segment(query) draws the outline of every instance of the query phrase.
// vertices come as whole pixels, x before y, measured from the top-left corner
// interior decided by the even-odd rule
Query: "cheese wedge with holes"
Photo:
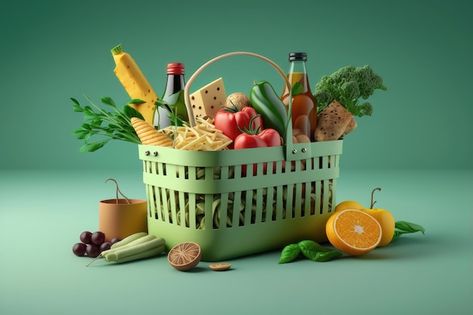
[[[118,45],[111,50],[116,65],[114,72],[128,94],[133,99],[140,99],[146,102],[145,103],[139,104],[129,104],[142,114],[146,122],[153,125],[153,122],[155,110],[155,103],[158,98],[155,92],[138,66],[132,57],[124,51],[121,45]]]
[[[195,118],[201,118],[206,116],[212,118],[213,118],[218,110],[225,105],[226,97],[223,78],[219,78],[203,87],[190,95],[190,100],[194,115]]]

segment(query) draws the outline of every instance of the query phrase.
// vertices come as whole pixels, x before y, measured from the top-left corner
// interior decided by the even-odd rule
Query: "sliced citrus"
[[[189,270],[193,268],[200,262],[202,253],[200,247],[197,243],[191,242],[186,242],[175,245],[169,252],[168,255],[168,260],[169,264],[178,270],[183,271]]]
[[[331,244],[338,249],[350,255],[362,255],[367,253],[376,247],[380,242],[382,234],[381,226],[375,218],[363,211],[355,209],[347,209],[335,213],[328,219],[326,226],[326,234]]]

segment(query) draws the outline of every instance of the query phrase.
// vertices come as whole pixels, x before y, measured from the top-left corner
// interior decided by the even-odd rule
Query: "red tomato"
[[[235,149],[245,149],[249,148],[266,147],[268,146],[266,142],[257,135],[252,135],[244,133],[242,133],[235,139],[234,146]]]
[[[234,148],[238,150],[238,149],[242,149],[264,147],[281,146],[281,138],[279,134],[276,130],[272,129],[266,129],[256,135],[244,133],[240,134],[234,141]],[[253,175],[256,175],[257,171],[257,165],[253,163]],[[267,163],[263,163],[263,173],[267,173]],[[242,171],[243,175],[246,175],[246,165],[242,165]]]
[[[281,146],[282,144],[281,138],[279,134],[276,130],[269,128],[268,128],[259,133],[258,136],[261,139],[266,143],[268,147],[277,146]]]
[[[242,130],[248,129],[252,129],[257,130],[258,128],[262,129],[263,127],[262,121],[261,117],[256,117],[253,121],[252,126],[248,126],[252,117],[257,116],[257,114],[253,107],[243,107],[241,111],[237,111],[231,108],[226,107],[219,110],[216,114],[214,119],[214,123],[215,127],[223,132],[229,138],[234,141],[242,132]],[[230,147],[234,146],[233,142]]]

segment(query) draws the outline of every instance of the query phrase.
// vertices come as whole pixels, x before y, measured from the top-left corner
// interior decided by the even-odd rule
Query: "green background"
[[[0,136],[0,314],[365,314],[470,314],[473,310],[473,210],[472,127],[473,107],[471,96],[473,5],[467,1],[161,1],[20,1],[0,1],[0,89],[2,97]],[[112,96],[118,102],[125,103],[128,97],[112,72],[114,65],[109,49],[120,42],[133,55],[159,94],[164,88],[166,63],[179,60],[186,64],[187,76],[209,58],[228,51],[245,50],[257,52],[272,58],[287,70],[287,52],[299,50],[309,53],[308,67],[312,88],[319,78],[347,64],[360,65],[369,64],[382,75],[389,90],[373,95],[374,117],[358,119],[359,128],[345,140],[341,162],[341,176],[337,186],[337,200],[355,199],[367,206],[371,187],[380,186],[384,189],[378,196],[379,206],[391,210],[396,219],[416,222],[426,227],[427,234],[407,236],[389,246],[359,258],[346,258],[328,263],[298,262],[286,265],[277,265],[279,252],[272,252],[231,261],[235,270],[225,273],[213,273],[202,262],[193,273],[180,273],[169,267],[164,257],[122,265],[106,266],[101,262],[90,268],[83,266],[90,261],[73,256],[70,249],[82,230],[97,230],[97,202],[114,196],[112,185],[102,183],[108,177],[116,177],[130,198],[145,198],[136,146],[128,143],[111,143],[94,154],[79,154],[80,142],[71,136],[82,120],[81,114],[73,113],[68,98]],[[240,56],[213,66],[195,83],[197,87],[223,75],[227,91],[248,91],[253,80],[266,79],[281,87],[281,81],[268,65]]]
[[[120,42],[135,58],[159,95],[164,91],[166,63],[177,60],[186,63],[187,76],[205,61],[221,53],[237,50],[246,50],[260,53],[277,61],[284,69],[288,69],[287,55],[289,51],[305,50],[309,55],[308,68],[312,88],[320,77],[348,64],[357,65],[370,64],[384,79],[389,91],[376,93],[372,98],[374,117],[358,119],[359,129],[348,137],[345,145],[344,168],[430,168],[472,168],[473,146],[471,142],[473,109],[470,90],[473,61],[472,20],[472,5],[466,1],[264,1],[119,1],[3,1],[0,5],[0,32],[2,40],[0,88],[2,92],[0,135],[1,146],[0,167],[10,169],[59,168],[101,169],[106,168],[137,169],[137,151],[134,145],[114,142],[95,154],[79,154],[80,142],[71,136],[82,120],[81,114],[73,113],[68,98],[74,96],[85,102],[83,94],[97,100],[103,96],[112,96],[117,102],[124,103],[129,99],[113,73],[114,64],[109,49]],[[282,86],[281,81],[268,65],[243,57],[227,60],[212,67],[194,85],[198,87],[220,76],[224,77],[227,90],[248,92],[254,79],[267,79],[276,86]]]

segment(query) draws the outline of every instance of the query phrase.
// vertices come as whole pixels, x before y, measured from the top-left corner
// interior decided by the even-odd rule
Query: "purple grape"
[[[99,247],[95,245],[87,244],[87,250],[86,250],[88,258],[89,257],[94,258],[100,255],[100,251]]]
[[[74,243],[72,250],[75,255],[79,257],[81,257],[85,255],[87,246],[85,244],[81,243],[76,243],[75,245]]]
[[[80,239],[82,243],[87,244],[91,244],[91,240],[92,234],[90,231],[85,231],[80,234]]]
[[[114,238],[110,241],[111,245],[112,245],[120,241],[120,239],[118,238]]]
[[[105,242],[101,244],[100,247],[100,252],[102,252],[106,250],[110,249],[110,248],[112,244],[109,242]]]
[[[97,231],[98,232],[94,232],[91,237],[91,242],[96,245],[99,246],[103,243],[105,242],[105,234],[103,232]]]

